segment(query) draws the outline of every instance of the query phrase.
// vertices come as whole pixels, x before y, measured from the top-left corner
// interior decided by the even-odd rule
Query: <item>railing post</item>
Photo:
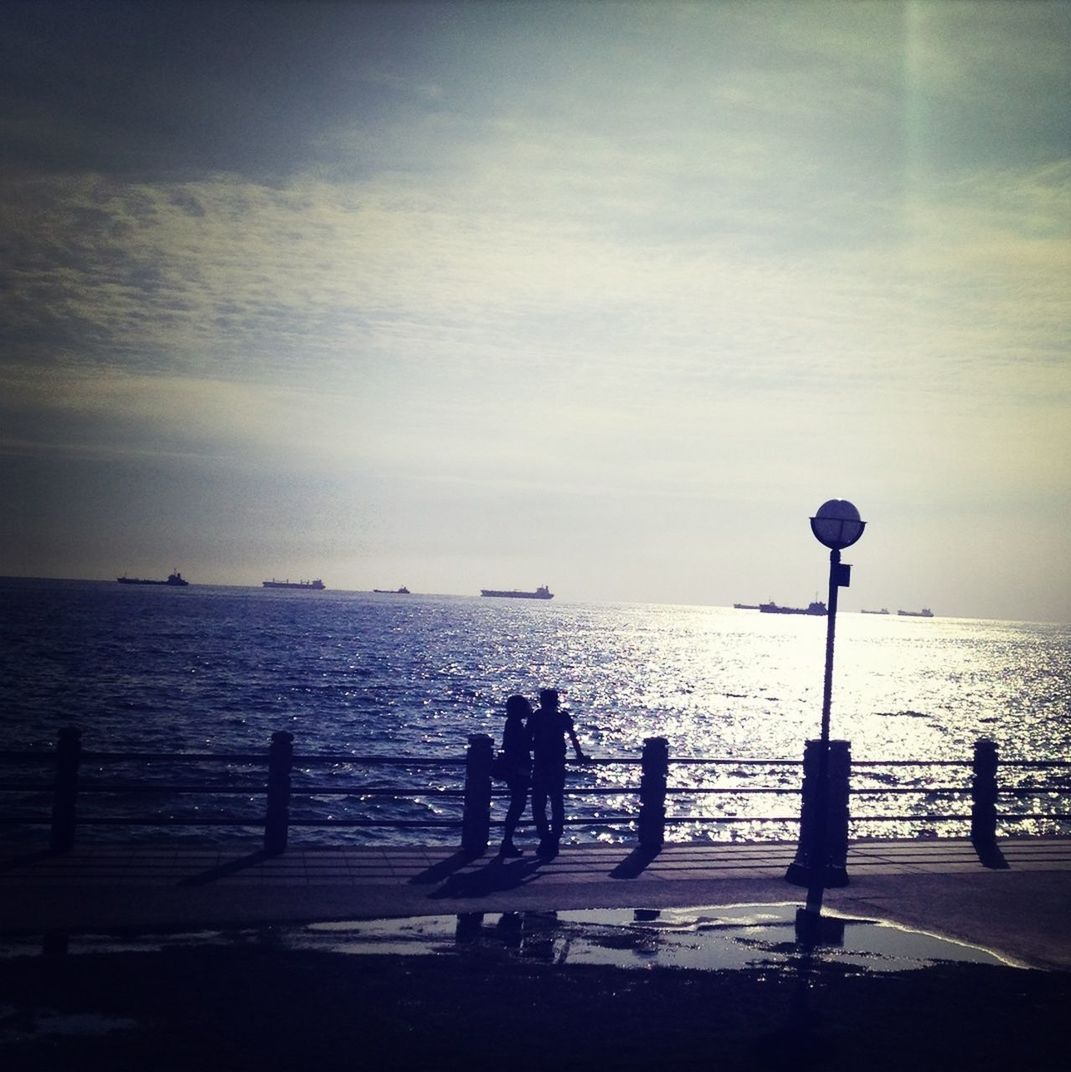
[[[666,786],[668,770],[668,740],[660,737],[645,738],[641,762],[640,809],[638,819],[638,832],[639,844],[642,849],[658,852],[664,844]]]
[[[800,826],[800,831],[796,857],[786,872],[786,879],[794,884],[809,887],[820,876],[824,888],[847,886],[849,882],[846,866],[849,818],[850,741],[832,740],[829,745],[826,797],[825,847],[818,843],[822,833],[818,812],[822,793],[818,782],[822,743],[818,740],[808,740],[805,747]]]
[[[479,855],[486,851],[489,842],[491,793],[491,769],[493,757],[493,742],[491,737],[485,734],[469,735],[466,762],[461,848],[464,852]]]
[[[269,751],[267,789],[267,802],[264,837],[264,852],[271,854],[280,854],[286,849],[288,837],[289,807],[291,791],[291,774],[293,758],[293,735],[285,731],[273,732]]]
[[[57,736],[55,781],[50,839],[50,846],[53,851],[62,852],[72,848],[75,841],[77,788],[81,753],[81,729],[71,726],[60,729]]]
[[[971,839],[975,844],[992,845],[996,839],[996,816],[998,751],[996,742],[983,738],[975,741],[972,766],[973,776],[972,780]]]

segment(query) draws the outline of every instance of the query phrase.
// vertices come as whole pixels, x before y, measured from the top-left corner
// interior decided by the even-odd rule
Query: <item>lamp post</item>
[[[830,565],[827,610],[827,627],[823,699],[816,793],[815,844],[818,858],[811,861],[810,876],[805,912],[813,919],[820,915],[828,861],[827,835],[829,800],[829,754],[830,722],[836,614],[839,588],[850,585],[850,565],[841,563],[841,551],[857,542],[866,527],[856,507],[850,501],[834,499],[822,504],[810,521],[811,529],[816,539],[830,550]]]

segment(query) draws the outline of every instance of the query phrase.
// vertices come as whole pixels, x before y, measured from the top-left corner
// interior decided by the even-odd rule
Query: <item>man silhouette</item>
[[[582,761],[586,758],[577,739],[573,720],[567,711],[560,708],[557,689],[542,689],[539,698],[539,707],[529,718],[533,760],[532,775],[532,812],[540,838],[539,855],[550,859],[557,854],[564,824],[564,790],[566,747],[566,735],[571,742],[578,760]],[[550,800],[551,816],[549,824],[545,807]]]

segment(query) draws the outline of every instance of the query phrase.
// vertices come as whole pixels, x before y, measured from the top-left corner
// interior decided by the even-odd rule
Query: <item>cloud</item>
[[[12,118],[0,140],[11,166],[0,187],[5,226],[0,299],[3,450],[29,468],[85,464],[103,481],[111,467],[213,473],[230,487],[283,472],[294,484],[348,487],[380,514],[385,545],[447,503],[457,547],[484,513],[509,521],[493,503],[568,502],[596,527],[649,501],[676,526],[711,524],[710,502],[752,516],[828,479],[895,506],[948,497],[958,512],[1028,503],[1036,515],[1065,494],[1059,459],[1068,456],[1068,208],[1066,4],[261,5],[254,20],[245,5],[102,5],[26,7],[1,46],[0,87]]]
[[[381,404],[485,406],[511,391],[534,391],[578,419],[692,392],[705,399],[792,388],[815,392],[835,378],[840,393],[924,386],[926,392],[955,392],[962,364],[970,363],[981,398],[1031,394],[1033,381],[1022,366],[1059,362],[1068,247],[1060,231],[1071,185],[1065,165],[1028,173],[1004,172],[925,188],[904,211],[905,226],[860,247],[760,256],[732,241],[732,227],[718,240],[651,243],[610,235],[572,215],[531,219],[526,204],[480,206],[448,185],[343,185],[306,178],[278,188],[221,180],[192,184],[120,185],[98,178],[37,184],[31,192],[9,188],[8,205],[22,204],[8,295],[8,362],[63,364],[342,391]],[[871,210],[891,214],[904,206],[871,202]],[[746,205],[736,227],[746,229]]]

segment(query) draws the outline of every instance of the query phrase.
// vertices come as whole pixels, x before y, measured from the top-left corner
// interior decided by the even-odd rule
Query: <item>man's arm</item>
[[[568,723],[568,734],[574,749],[577,759],[582,761],[587,758],[582,750],[575,731],[575,727],[571,716],[567,716],[569,720]]]

